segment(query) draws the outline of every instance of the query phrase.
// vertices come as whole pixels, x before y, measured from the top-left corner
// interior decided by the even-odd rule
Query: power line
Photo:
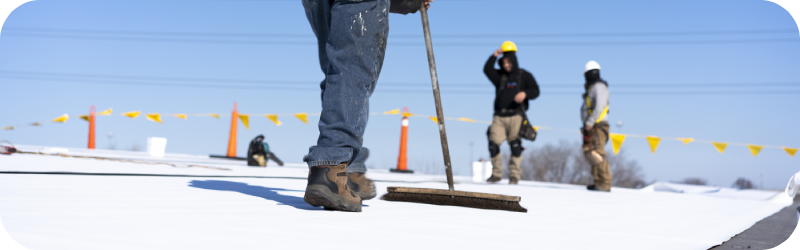
[[[275,85],[278,81],[267,81],[222,79],[186,78],[146,77],[114,78],[105,75],[101,78],[74,77],[76,75],[88,75],[86,74],[65,74],[73,77],[60,77],[55,75],[62,75],[58,73],[52,73],[38,76],[34,75],[9,75],[2,73],[8,71],[0,71],[0,78],[7,79],[53,82],[65,82],[116,85],[139,86],[170,87],[198,88],[229,89],[291,90],[296,91],[318,91],[318,83],[302,85],[296,83],[313,83],[294,81],[289,85]],[[614,91],[614,95],[769,95],[800,94],[800,91],[778,91],[772,90],[750,91],[728,91],[724,90],[702,91],[624,91]],[[430,90],[422,88],[418,89],[402,89],[403,86],[388,84],[378,84],[377,92],[388,91],[395,93],[430,93]],[[442,88],[448,94],[476,94],[489,95],[493,94],[493,90],[466,90],[443,84]],[[542,91],[547,95],[580,95],[581,91]],[[201,84],[183,81],[187,79],[202,80],[206,83]],[[241,84],[241,82],[266,82],[271,83],[266,85],[262,84]],[[169,81],[169,79],[181,79],[181,81]],[[159,81],[154,79],[168,79],[165,81]],[[423,87],[421,84],[413,87]],[[136,78],[145,80],[131,80]],[[240,82],[238,85],[230,83]]]
[[[126,36],[115,36],[75,34],[55,34],[21,33],[11,32],[10,34],[6,33],[5,36],[17,37],[63,39],[110,41],[149,42],[166,42],[185,43],[208,44],[227,44],[250,45],[301,45],[305,46],[316,45],[317,41],[256,40],[212,39],[204,39],[173,37],[148,37]],[[743,44],[766,43],[779,43],[800,42],[800,39],[794,38],[768,38],[766,39],[717,39],[695,40],[671,41],[639,41],[583,42],[517,42],[518,45],[527,46],[557,47],[562,46],[570,47],[577,46],[626,46],[649,45],[698,45],[721,44]],[[437,42],[436,46],[497,46],[496,42]],[[396,42],[390,41],[389,46],[424,46],[423,42]]]
[[[654,32],[619,32],[597,33],[551,33],[529,34],[508,33],[506,34],[443,34],[435,35],[436,38],[492,38],[496,37],[557,38],[575,37],[579,38],[586,37],[641,37],[664,36],[689,36],[722,35],[765,34],[797,34],[799,30],[793,29],[764,29],[760,30],[723,30],[701,31],[676,31]],[[4,31],[18,32],[23,33],[45,33],[68,34],[101,35],[153,36],[180,37],[229,37],[264,38],[313,38],[313,33],[295,34],[279,33],[275,34],[261,33],[225,33],[203,32],[174,32],[140,31],[106,30],[84,29],[29,28],[14,27],[5,27]],[[422,36],[421,34],[399,34],[395,35],[390,33],[390,37],[401,38],[418,38]]]
[[[499,37],[537,38],[570,38],[613,37],[643,37],[666,36],[696,36],[719,35],[732,35],[755,34],[798,34],[798,30],[792,29],[769,29],[765,30],[731,30],[709,31],[688,31],[666,32],[621,32],[599,33],[552,33],[530,34],[447,34],[435,36],[441,38],[452,38]]]
[[[9,79],[25,79],[42,78],[73,79],[77,81],[85,80],[108,81],[135,82],[144,82],[195,83],[222,83],[229,84],[233,83],[246,84],[257,84],[257,86],[283,85],[288,84],[295,86],[299,84],[303,84],[317,88],[320,82],[316,81],[292,80],[263,80],[241,79],[213,78],[179,77],[138,76],[124,75],[94,74],[72,73],[42,72],[30,71],[0,70],[0,76]],[[713,88],[736,87],[800,87],[800,82],[742,82],[738,83],[680,83],[658,84],[610,84],[611,89],[628,88]],[[490,82],[480,83],[449,83],[443,82],[441,86],[452,87],[481,88],[486,88],[492,86]],[[379,82],[379,85],[389,85],[395,87],[429,87],[429,83],[415,82]],[[577,81],[576,84],[558,84],[540,85],[541,88],[574,88],[583,89],[583,83]]]

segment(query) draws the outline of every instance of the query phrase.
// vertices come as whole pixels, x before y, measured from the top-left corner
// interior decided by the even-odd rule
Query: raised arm
[[[500,84],[501,78],[499,74],[495,68],[494,67],[495,62],[496,64],[498,54],[496,51],[487,61],[484,67],[484,72],[488,79],[496,86]]]

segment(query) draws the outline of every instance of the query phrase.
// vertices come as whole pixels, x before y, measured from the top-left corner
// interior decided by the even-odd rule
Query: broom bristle
[[[382,200],[391,201],[411,202],[438,205],[443,205],[469,207],[475,208],[514,211],[519,212],[527,212],[527,209],[523,207],[517,202],[481,198],[454,196],[449,195],[429,194],[394,192],[389,192],[381,197]]]

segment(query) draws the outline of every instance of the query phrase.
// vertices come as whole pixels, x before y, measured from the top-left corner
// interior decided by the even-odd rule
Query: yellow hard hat
[[[504,52],[515,52],[517,51],[517,47],[516,46],[513,42],[509,41],[505,41],[502,45],[501,47]]]

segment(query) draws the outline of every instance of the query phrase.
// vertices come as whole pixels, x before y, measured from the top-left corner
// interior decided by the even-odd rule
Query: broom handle
[[[445,167],[449,189],[450,191],[454,191],[453,176],[452,174],[451,163],[448,145],[440,96],[438,80],[435,63],[429,26],[427,11],[423,3],[420,8],[423,28],[429,66],[436,108],[438,125],[439,129]]]

